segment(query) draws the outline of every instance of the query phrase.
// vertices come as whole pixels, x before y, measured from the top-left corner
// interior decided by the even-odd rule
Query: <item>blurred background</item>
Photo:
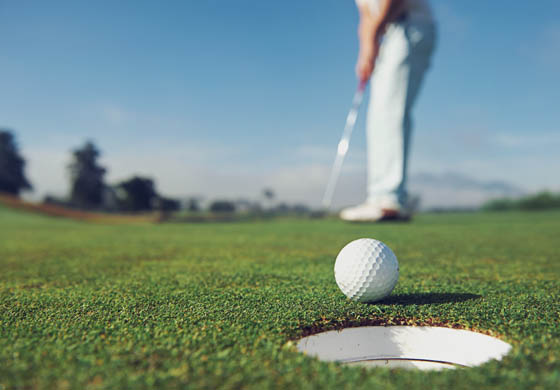
[[[154,208],[223,211],[261,209],[302,212],[319,207],[356,84],[354,67],[358,46],[356,34],[358,15],[353,0],[264,1],[260,0],[152,1],[0,1],[0,191],[19,194],[26,200],[101,211],[146,211]],[[420,197],[422,210],[474,210],[479,208],[560,207],[558,105],[560,98],[560,2],[549,0],[535,2],[432,0],[439,27],[438,49],[415,111],[415,125],[410,170],[410,191]],[[365,200],[365,110],[363,106],[333,202],[336,208]]]

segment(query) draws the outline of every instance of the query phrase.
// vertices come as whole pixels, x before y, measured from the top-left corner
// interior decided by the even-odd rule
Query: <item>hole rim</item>
[[[428,368],[412,367],[386,367],[392,369],[403,368],[421,371],[438,370],[444,366],[450,366],[444,368],[475,368],[494,361],[499,362],[512,352],[513,345],[505,339],[496,335],[491,331],[482,331],[466,328],[457,324],[444,326],[430,325],[410,325],[410,320],[405,320],[406,325],[389,325],[385,324],[373,325],[358,325],[320,330],[314,327],[312,332],[294,341],[298,352],[308,357],[316,359],[326,363],[331,362],[350,366],[363,366],[367,368],[381,367],[383,365],[374,365],[367,367],[367,364],[360,365],[359,362],[386,361],[400,361],[432,363],[441,367]],[[302,342],[313,337],[320,337],[325,334],[339,334],[347,330],[361,329],[364,331],[385,329],[410,331],[440,331],[447,332],[462,331],[467,333],[456,334],[452,337],[461,335],[485,341],[481,344],[490,344],[501,347],[499,351],[485,355],[481,353],[478,358],[478,363],[468,363],[454,361],[458,359],[436,359],[421,357],[422,353],[418,353],[418,358],[412,354],[405,356],[396,356],[390,353],[374,352],[351,357],[333,359],[321,357],[318,353],[311,353],[302,346]],[[453,346],[449,348],[450,354],[456,353]],[[469,360],[463,356],[462,360]],[[379,318],[374,322],[380,322]]]

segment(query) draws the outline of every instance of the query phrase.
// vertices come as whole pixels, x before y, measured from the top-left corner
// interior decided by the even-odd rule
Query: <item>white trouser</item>
[[[368,175],[368,201],[380,204],[384,207],[405,206],[407,201],[407,192],[406,183],[408,158],[412,125],[411,112],[424,76],[429,66],[435,42],[435,26],[433,22],[423,21],[404,20],[390,24],[383,39],[372,77],[367,123]]]

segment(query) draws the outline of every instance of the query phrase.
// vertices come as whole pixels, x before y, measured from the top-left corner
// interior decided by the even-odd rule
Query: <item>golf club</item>
[[[330,176],[322,202],[324,210],[328,211],[330,208],[334,192],[340,173],[344,159],[349,147],[350,138],[355,125],[360,106],[363,99],[363,94],[367,83],[360,83],[354,95],[352,105],[346,119],[346,123],[340,140],[337,147],[337,152]]]

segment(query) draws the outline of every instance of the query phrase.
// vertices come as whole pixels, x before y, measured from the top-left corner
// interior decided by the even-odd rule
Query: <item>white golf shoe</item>
[[[410,220],[412,212],[411,208],[405,208],[398,204],[384,205],[380,205],[379,203],[369,202],[364,203],[356,206],[343,209],[340,213],[340,218],[346,221],[355,222],[374,222],[387,221],[391,220],[406,221]]]

